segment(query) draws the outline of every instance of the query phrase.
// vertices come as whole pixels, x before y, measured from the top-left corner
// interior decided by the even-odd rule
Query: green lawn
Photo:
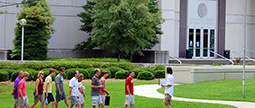
[[[245,98],[242,98],[242,80],[228,80],[216,81],[204,82],[192,84],[188,84],[176,85],[174,88],[174,96],[178,97],[193,98],[201,99],[218,100],[225,100],[240,101],[255,102],[255,79],[246,79],[246,89],[245,94],[246,92]],[[164,89],[163,90],[162,88],[157,90],[161,93],[165,92],[164,91]]]
[[[104,107],[107,108],[122,108],[125,101],[124,90],[124,81],[117,81],[115,82],[107,82],[107,88],[110,92],[111,100],[110,106]],[[173,101],[173,103],[172,107],[175,108],[236,108],[234,107],[225,105],[215,104],[199,103],[185,102],[177,101]],[[135,96],[135,107],[138,108],[160,108],[164,107],[162,103],[163,99],[156,99],[143,97],[139,96]],[[11,93],[13,86],[0,85],[0,104],[1,108],[9,108],[13,105],[14,101],[12,96]],[[85,108],[91,108],[90,83],[82,83],[84,84],[86,88],[85,93],[86,91],[85,104]],[[34,83],[33,85],[27,85],[27,94],[29,99],[30,105],[32,104],[33,100],[33,92],[35,87]],[[134,81],[134,85],[149,84],[156,84],[159,82],[155,81]],[[66,108],[66,107],[63,101],[59,103],[59,108]],[[65,89],[67,95],[68,93],[68,84],[65,84]],[[53,91],[55,91],[55,85],[53,85]],[[39,104],[35,107],[39,108]],[[52,94],[55,96],[55,93]]]

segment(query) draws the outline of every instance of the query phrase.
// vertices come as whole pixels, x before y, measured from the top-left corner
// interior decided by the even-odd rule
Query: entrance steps
[[[231,62],[224,59],[217,58],[215,59],[190,59],[182,58],[178,58],[182,63],[184,65],[197,65],[195,64],[200,65],[209,65],[218,64],[225,65],[229,65],[233,64]],[[173,59],[169,59],[169,63],[170,65],[174,65],[179,64],[179,62]],[[255,64],[253,61],[249,60],[246,59],[246,61],[245,59],[246,63]],[[235,60],[231,60],[234,62],[235,62]],[[241,59],[241,63],[243,62]]]

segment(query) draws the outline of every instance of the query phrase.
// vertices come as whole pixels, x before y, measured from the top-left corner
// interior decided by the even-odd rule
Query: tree
[[[93,9],[96,3],[94,0],[88,0],[86,4],[87,5],[82,6],[82,7],[84,10],[84,12],[82,12],[76,16],[82,17],[81,18],[81,20],[80,21],[85,24],[82,25],[81,26],[80,30],[85,32],[89,33],[90,36],[91,30],[92,32],[93,24],[94,20],[91,17],[93,13],[92,12]],[[80,43],[75,46],[74,50],[83,50],[84,48],[88,49],[92,49],[92,48],[96,47],[96,43],[92,41],[91,37],[90,37],[86,40],[88,41],[84,41]]]
[[[45,1],[47,0],[24,0],[22,1],[23,3],[24,9],[19,12],[21,13],[17,13],[17,19],[19,20],[23,19],[23,18],[27,20],[27,23],[24,28],[25,29],[24,42],[24,59],[31,60],[43,60],[47,58],[48,46],[49,42],[47,41],[51,38],[50,34],[54,33],[54,28],[50,27],[50,26],[56,18],[52,17],[52,13],[50,9],[50,5]],[[14,30],[15,32],[15,37],[13,41],[14,47],[12,50],[13,54],[10,56],[14,59],[20,59],[21,55],[21,28],[22,26],[18,23],[16,23],[16,26]]]
[[[100,48],[114,53],[118,53],[118,62],[121,54],[132,54],[137,53],[142,54],[142,50],[147,48],[151,48],[153,46],[152,42],[157,43],[158,39],[156,37],[155,39],[156,33],[155,27],[159,25],[163,20],[160,12],[151,11],[148,7],[152,0],[97,0],[96,4],[93,10],[92,20],[94,18],[93,29],[91,33],[92,37],[92,41],[96,42],[96,43]]]

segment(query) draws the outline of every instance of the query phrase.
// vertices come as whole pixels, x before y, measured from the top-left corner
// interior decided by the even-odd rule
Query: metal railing
[[[174,57],[169,54],[169,56],[180,63],[181,66],[182,64],[181,60]],[[169,58],[169,60],[170,60],[170,59]]]
[[[209,51],[211,52],[222,58],[231,62],[233,66],[234,62],[232,60],[225,57],[211,50]]]
[[[232,53],[235,54],[235,53],[241,56],[243,56],[243,54],[239,52],[235,51],[232,51]],[[254,62],[255,62],[255,59],[253,59],[247,56],[245,56],[246,58]],[[234,55],[233,56],[232,58],[234,59]],[[254,50],[254,52],[255,52],[255,51]]]

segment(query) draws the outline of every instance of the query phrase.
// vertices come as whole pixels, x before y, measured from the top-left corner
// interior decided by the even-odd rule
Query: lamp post
[[[21,54],[21,60],[23,63],[23,57],[24,53],[23,55],[24,51],[24,26],[26,25],[27,21],[25,19],[21,19],[20,22],[19,22],[22,27],[22,41]]]
[[[244,49],[243,62],[243,98],[245,98],[245,64],[246,50],[246,17],[247,11],[246,13],[247,9],[247,0],[245,0],[245,7],[244,20]]]

